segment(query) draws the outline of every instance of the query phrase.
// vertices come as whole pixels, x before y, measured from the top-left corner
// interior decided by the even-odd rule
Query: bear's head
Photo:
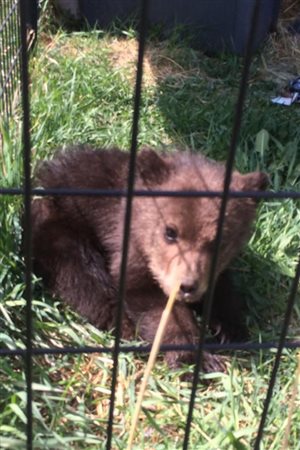
[[[135,238],[153,277],[168,296],[176,284],[180,284],[179,299],[189,302],[199,301],[207,289],[220,212],[221,196],[195,196],[190,197],[166,196],[134,198],[133,225]],[[201,192],[205,194],[223,191],[225,167],[200,155],[178,152],[160,155],[148,149],[139,153],[138,166],[137,189],[160,191]],[[227,204],[217,265],[217,275],[221,273],[238,253],[251,234],[251,230],[256,211],[257,201],[251,197],[230,198]],[[264,190],[268,182],[267,176],[260,172],[254,172],[243,175],[234,170],[229,190],[243,193]]]

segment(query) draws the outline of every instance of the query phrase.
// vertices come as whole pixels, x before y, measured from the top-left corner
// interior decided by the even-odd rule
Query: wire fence
[[[183,450],[189,447],[189,438],[197,389],[202,363],[203,351],[207,349],[240,350],[277,349],[274,365],[255,442],[254,449],[259,450],[262,441],[264,427],[270,404],[279,366],[283,348],[300,348],[300,342],[288,342],[286,338],[300,278],[300,256],[296,269],[284,316],[283,323],[278,342],[264,343],[247,343],[209,344],[205,342],[206,331],[211,309],[214,280],[227,203],[230,198],[235,196],[263,198],[285,198],[300,199],[300,192],[233,192],[229,189],[245,101],[252,54],[252,44],[254,39],[260,0],[255,0],[247,48],[245,54],[244,63],[235,111],[235,117],[226,167],[226,174],[223,192],[163,192],[135,191],[134,182],[138,137],[139,114],[142,90],[142,80],[143,62],[147,30],[147,15],[149,0],[142,0],[139,27],[139,46],[136,83],[135,87],[128,183],[126,191],[114,191],[98,190],[88,191],[64,189],[44,190],[32,189],[31,182],[30,110],[29,99],[28,54],[28,28],[29,2],[20,2],[20,17],[18,11],[18,1],[5,2],[5,8],[1,2],[1,23],[0,28],[1,38],[1,76],[2,90],[0,96],[4,111],[7,115],[11,113],[15,90],[19,82],[19,55],[22,61],[20,74],[22,89],[23,124],[23,146],[24,180],[23,188],[8,189],[0,188],[0,195],[24,195],[24,245],[26,294],[26,349],[0,349],[0,356],[11,355],[21,355],[24,359],[26,371],[27,406],[27,450],[33,449],[32,392],[32,361],[34,355],[77,353],[113,353],[113,368],[109,414],[107,426],[107,437],[106,446],[107,450],[112,448],[115,400],[118,366],[118,359],[120,352],[149,352],[151,346],[125,346],[120,343],[124,295],[126,283],[126,267],[130,234],[131,209],[134,196],[176,196],[221,197],[221,204],[213,260],[210,273],[208,293],[204,307],[203,324],[200,342],[197,347],[188,345],[179,348],[186,350],[195,349],[197,354],[184,437]],[[34,348],[32,338],[32,262],[31,215],[31,199],[33,195],[82,195],[125,196],[127,200],[125,213],[122,258],[118,294],[118,309],[116,321],[115,345],[111,348],[106,347],[54,348]],[[171,345],[163,345],[161,351],[177,350],[179,346]],[[14,24],[9,28],[5,28],[8,23]]]
[[[0,6],[0,62],[1,66],[0,73],[0,84],[1,116],[8,118],[7,117],[11,114],[15,100],[15,96],[20,79],[20,53],[21,49],[20,38],[20,20],[18,8],[18,0],[10,1],[12,2],[2,0]]]
[[[20,71],[21,49],[20,24],[20,15],[19,0],[0,0],[0,116],[2,120],[8,119],[12,114],[17,101],[20,90]],[[26,0],[21,3],[26,3],[26,47],[30,48],[35,38],[37,29],[37,2],[34,0],[32,1]]]

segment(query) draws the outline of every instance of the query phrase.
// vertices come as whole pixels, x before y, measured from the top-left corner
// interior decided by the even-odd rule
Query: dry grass
[[[300,7],[299,0],[283,0],[282,8],[278,23],[276,32],[271,35],[268,40],[264,51],[261,55],[262,63],[262,67],[261,74],[264,79],[273,81],[277,84],[279,89],[283,87],[291,80],[300,74],[300,34],[291,34],[288,29],[289,25],[295,20],[300,18]]]
[[[193,75],[201,75],[205,76],[205,74],[200,74],[200,69],[193,67],[188,68],[178,62],[183,59],[187,49],[173,48],[170,55],[170,49],[166,47],[165,43],[153,42],[148,43],[145,55],[143,71],[144,84],[147,86],[155,86],[170,76],[174,76],[182,78],[186,78]],[[127,71],[128,80],[133,83],[135,79],[138,46],[138,42],[136,38],[126,39],[112,38],[106,43],[111,62],[114,68]]]
[[[282,20],[286,22],[288,22],[297,18],[299,18],[300,14],[300,11],[299,0],[283,0],[282,3],[280,20]]]

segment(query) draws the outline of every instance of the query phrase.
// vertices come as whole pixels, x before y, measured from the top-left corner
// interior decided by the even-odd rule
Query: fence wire
[[[16,95],[20,81],[20,54],[21,50],[20,37],[20,29],[19,0],[1,0],[0,3],[0,111],[2,119],[7,118],[11,115],[15,101]]]
[[[22,188],[8,189],[0,188],[0,195],[24,195],[24,248],[26,291],[26,349],[0,349],[0,356],[19,355],[24,358],[26,378],[27,400],[27,449],[31,450],[33,445],[32,400],[32,355],[96,353],[112,353],[114,362],[111,389],[111,394],[106,446],[107,450],[112,449],[113,423],[119,352],[149,352],[151,346],[125,346],[120,343],[123,302],[126,280],[126,264],[128,250],[132,200],[134,196],[179,196],[218,197],[222,199],[216,238],[214,257],[211,269],[207,300],[204,310],[203,327],[199,346],[185,345],[162,345],[161,351],[192,350],[198,351],[185,430],[183,449],[188,449],[190,431],[199,375],[202,363],[202,354],[204,349],[243,350],[252,351],[275,348],[277,352],[265,401],[254,449],[259,450],[263,436],[264,427],[277,375],[283,348],[300,348],[300,341],[287,341],[286,338],[300,278],[300,255],[285,312],[282,328],[278,342],[260,343],[246,343],[212,344],[205,342],[205,335],[210,313],[218,251],[222,235],[223,225],[228,199],[232,197],[253,197],[266,199],[279,198],[300,199],[300,192],[230,192],[229,188],[246,95],[248,77],[260,1],[255,0],[248,42],[235,112],[231,143],[227,161],[224,188],[222,192],[204,192],[134,191],[135,164],[138,140],[139,113],[142,93],[142,76],[143,60],[146,41],[148,0],[142,0],[141,4],[139,34],[139,47],[136,82],[134,98],[128,184],[126,191],[54,189],[31,189],[31,163],[29,89],[28,64],[28,22],[30,2],[21,1],[19,14],[19,1],[0,1],[0,56],[1,68],[0,72],[1,88],[0,94],[1,110],[7,116],[11,114],[15,91],[21,78],[22,92],[23,124],[23,157],[24,175]],[[33,348],[32,307],[32,275],[31,200],[33,195],[82,195],[127,196],[127,203],[124,220],[124,229],[122,260],[120,270],[119,293],[119,304],[116,322],[116,334],[114,347],[95,347]],[[18,65],[21,56],[21,67]]]
[[[142,83],[143,63],[146,39],[146,32],[148,4],[148,0],[144,0],[141,5],[139,31],[139,45],[136,81],[134,99],[131,144],[128,177],[126,211],[125,209],[123,243],[118,294],[118,305],[116,321],[116,330],[115,345],[113,353],[113,366],[109,415],[107,431],[107,450],[111,449],[111,445],[113,430],[113,423],[115,400],[115,394],[117,381],[118,359],[120,348],[121,330],[126,280],[126,269],[129,246],[131,217],[133,194],[135,174],[136,158],[138,141],[138,129],[140,108],[142,87]]]
[[[20,72],[21,52],[21,37],[20,32],[21,28],[20,7],[20,0],[0,0],[0,115],[2,122],[12,116],[20,91],[20,82],[21,76]],[[37,26],[37,0],[23,0],[21,3],[26,7],[24,19],[26,23],[26,35],[24,37],[28,50],[33,43],[36,36]]]
[[[25,291],[24,295],[26,300],[26,342],[25,365],[27,400],[27,444],[28,450],[32,448],[33,435],[32,422],[32,345],[33,331],[32,308],[32,243],[31,220],[31,154],[30,131],[29,83],[28,64],[27,27],[26,19],[27,15],[27,10],[22,1],[21,4],[20,16],[21,24],[21,78],[22,98],[23,120],[23,185],[24,207],[24,251],[25,273]]]
[[[216,276],[217,264],[222,237],[225,218],[226,208],[229,198],[229,191],[239,134],[241,126],[243,110],[246,96],[247,86],[253,50],[252,50],[255,34],[259,10],[259,0],[255,0],[251,21],[251,25],[248,39],[238,97],[235,111],[235,115],[230,146],[226,166],[223,195],[222,198],[214,248],[210,270],[207,294],[204,301],[202,322],[199,345],[196,358],[190,401],[185,431],[185,435],[183,445],[183,450],[187,450],[189,441],[189,438],[193,415],[193,411],[195,403],[199,376],[203,363],[203,346],[212,308],[214,289]]]

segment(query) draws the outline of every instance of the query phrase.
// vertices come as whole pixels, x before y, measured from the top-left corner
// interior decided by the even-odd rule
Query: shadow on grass
[[[210,156],[217,159],[226,159],[231,137],[234,120],[243,60],[233,55],[208,56],[185,47],[175,47],[173,43],[168,54],[157,57],[155,51],[149,52],[151,68],[157,76],[157,91],[158,105],[165,119],[165,127],[170,136],[179,142],[194,149],[200,149]],[[254,58],[249,80],[248,93],[244,109],[244,115],[240,132],[239,147],[252,147],[257,134],[262,128],[266,129],[274,139],[269,149],[270,154],[274,151],[276,146],[276,140],[284,145],[295,140],[300,141],[300,128],[294,125],[298,112],[293,108],[284,108],[271,104],[270,100],[276,93],[277,86],[274,82],[264,78],[261,55],[257,54]],[[170,74],[162,78],[161,76],[163,59],[168,62]],[[295,158],[300,162],[299,152],[295,150]]]

